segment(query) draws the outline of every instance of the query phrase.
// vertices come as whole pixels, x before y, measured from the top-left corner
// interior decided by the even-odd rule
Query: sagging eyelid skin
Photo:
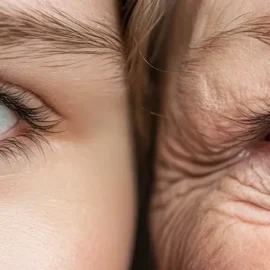
[[[158,268],[162,270],[171,269],[183,270],[218,269],[234,270],[239,269],[270,269],[269,253],[270,229],[269,217],[270,202],[269,183],[270,179],[269,160],[269,17],[270,10],[268,1],[255,2],[251,1],[217,1],[184,1],[178,5],[171,33],[165,38],[170,41],[168,52],[162,52],[168,55],[166,70],[176,70],[180,72],[168,72],[163,77],[164,84],[162,90],[166,95],[166,103],[162,103],[164,117],[160,121],[155,169],[156,173],[156,183],[152,203],[152,218],[151,223],[153,243],[155,248]],[[180,27],[184,21],[189,27]]]
[[[17,1],[3,0],[0,4],[0,255],[0,269],[81,270],[95,269],[102,270],[127,270],[130,262],[134,230],[135,202],[133,159],[133,144],[131,136],[123,47],[120,31],[118,8],[116,1],[78,1],[74,0],[62,1]]]

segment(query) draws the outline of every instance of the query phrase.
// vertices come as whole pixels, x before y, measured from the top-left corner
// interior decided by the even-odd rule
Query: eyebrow
[[[189,48],[192,50],[198,50],[201,52],[211,50],[217,48],[221,48],[227,45],[226,41],[227,42],[234,41],[241,38],[246,37],[255,39],[268,45],[270,45],[270,16],[261,16],[256,18],[239,23],[238,25],[228,30],[227,28],[232,24],[230,22],[225,29],[213,34],[205,39],[201,41],[196,46]],[[233,20],[234,23],[239,19],[243,17],[244,15]]]
[[[223,38],[228,38],[233,36],[238,35],[254,38],[264,43],[269,44],[270,44],[270,16],[262,16],[251,20],[249,20],[242,23],[236,27],[231,30],[221,32],[221,36],[223,36]]]
[[[107,23],[92,21],[88,23],[81,21],[71,15],[52,7],[49,12],[32,9],[23,10],[13,9],[5,9],[0,4],[0,59],[26,58],[38,58],[61,54],[70,55],[84,55],[101,56],[107,58],[113,58],[118,57],[123,54],[123,46],[120,34]]]

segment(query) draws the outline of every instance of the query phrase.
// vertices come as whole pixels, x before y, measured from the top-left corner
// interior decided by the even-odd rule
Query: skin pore
[[[152,217],[151,222],[152,234],[159,270],[198,270],[203,269],[207,270],[270,269],[269,253],[270,229],[269,141],[269,53],[270,7],[268,1],[227,1],[211,0],[191,1],[186,0],[178,4],[172,29],[168,40],[170,40],[166,70],[173,71],[163,74],[162,90],[165,94],[162,105],[162,113],[165,117],[160,119],[160,124],[156,160],[156,185],[152,203]]]
[[[18,269],[63,270],[71,269],[124,270],[128,269],[131,249],[135,209],[132,146],[130,139],[130,125],[126,88],[123,50],[120,34],[116,1],[112,0],[101,1],[95,0],[41,1],[31,0],[1,0],[0,8],[0,99],[5,109],[0,115],[8,115],[12,121],[17,118],[17,123],[10,129],[6,129],[0,136],[0,152],[1,156],[0,169],[0,268],[12,270]]]

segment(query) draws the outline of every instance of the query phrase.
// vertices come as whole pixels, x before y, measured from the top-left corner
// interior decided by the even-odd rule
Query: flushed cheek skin
[[[233,29],[244,22],[256,18],[257,27],[262,30],[262,25],[257,17],[261,15],[262,8],[266,15],[269,9],[267,1],[263,1],[255,7],[251,1],[234,1],[230,4],[219,1],[201,1],[200,5],[187,1],[188,10],[196,10],[192,16],[192,33],[182,32],[182,43],[174,38],[172,44],[176,45],[171,51],[177,51],[177,46],[186,51],[176,60],[177,56],[170,55],[170,66],[180,66],[182,62],[180,75],[170,74],[166,81],[170,82],[165,90],[168,95],[168,102],[163,105],[166,121],[161,120],[157,147],[156,166],[156,185],[152,203],[151,229],[153,242],[156,252],[157,263],[160,270],[198,270],[202,269],[213,270],[225,269],[230,270],[245,269],[250,270],[270,268],[269,250],[270,232],[270,189],[269,142],[266,138],[269,131],[268,120],[269,113],[268,72],[268,45],[262,44],[253,31],[242,26],[244,34],[238,29],[219,37],[215,35],[231,22],[229,29]],[[177,27],[185,15],[180,4],[178,18],[175,23],[173,31],[177,32]],[[234,21],[236,9],[241,21]],[[241,16],[249,10],[248,17]]]
[[[34,104],[41,102],[53,111],[53,115],[61,116],[62,121],[53,132],[43,134],[45,140],[39,140],[37,145],[24,138],[17,138],[23,140],[27,146],[27,155],[18,155],[20,149],[16,148],[12,155],[0,160],[0,269],[15,270],[19,269],[36,270],[128,270],[131,255],[134,231],[135,201],[133,159],[127,91],[124,76],[123,57],[120,50],[113,49],[120,37],[109,41],[106,49],[101,46],[106,44],[106,35],[101,33],[101,38],[95,43],[89,42],[90,37],[97,38],[99,31],[86,35],[85,33],[96,26],[93,22],[109,23],[114,36],[118,31],[117,6],[115,1],[42,1],[42,5],[38,1],[38,12],[30,13],[30,17],[25,15],[37,7],[37,1],[13,1],[5,0],[0,2],[0,27],[7,40],[16,44],[2,50],[4,37],[0,42],[0,80],[4,78],[7,82],[32,93],[29,99],[21,94],[22,102]],[[51,38],[39,41],[42,34],[49,34],[56,25],[63,30],[57,22],[60,18],[67,24],[67,31],[59,31]],[[42,25],[44,18],[46,31],[38,32],[37,25]],[[12,34],[20,32],[18,26],[27,34],[16,37]],[[77,20],[84,23],[77,33]],[[29,22],[30,18],[37,16],[37,23]],[[74,39],[70,44],[71,39],[67,38],[67,33],[72,34]],[[55,22],[48,31],[49,22]],[[37,32],[36,38],[32,36],[33,30]],[[17,135],[21,129],[10,133]],[[48,117],[40,124],[48,123]],[[90,47],[94,43],[100,48]],[[1,139],[0,150],[4,146]],[[28,48],[27,58],[24,54]],[[95,50],[99,51],[93,56]],[[65,38],[60,38],[63,33]]]

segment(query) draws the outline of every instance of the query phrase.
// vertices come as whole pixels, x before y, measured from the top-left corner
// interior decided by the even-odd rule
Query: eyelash
[[[238,109],[239,114],[239,118],[235,119],[227,118],[244,130],[231,135],[233,138],[240,143],[242,143],[260,140],[264,140],[269,133],[270,127],[270,104],[264,103],[264,106],[259,106],[260,112],[248,108],[244,109]]]
[[[23,156],[29,159],[29,155],[34,153],[29,142],[31,143],[39,150],[43,153],[42,142],[50,146],[50,145],[45,135],[49,133],[56,133],[60,131],[55,131],[55,127],[59,125],[63,120],[50,108],[42,103],[40,106],[34,107],[29,107],[28,103],[34,99],[33,94],[30,93],[22,89],[18,89],[16,86],[5,83],[0,83],[0,102],[15,113],[20,118],[17,125],[23,121],[27,124],[17,136],[10,137],[0,141],[0,159],[9,162],[11,158],[16,160],[19,156]]]

